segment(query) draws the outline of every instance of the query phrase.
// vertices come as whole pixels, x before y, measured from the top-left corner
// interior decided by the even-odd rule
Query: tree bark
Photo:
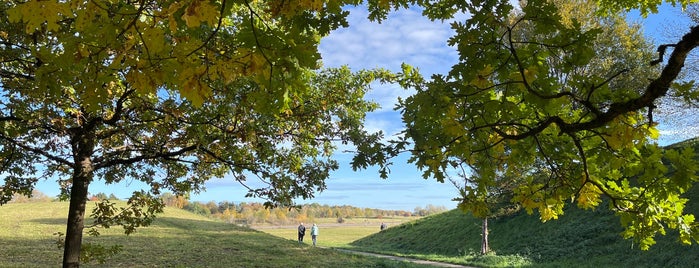
[[[84,225],[86,205],[88,197],[88,188],[93,176],[93,164],[91,158],[94,147],[94,133],[90,131],[80,132],[75,131],[77,134],[72,136],[71,141],[74,157],[74,166],[70,196],[70,201],[64,248],[63,265],[64,268],[80,267],[80,257]]]
[[[482,239],[481,250],[481,254],[486,254],[489,252],[488,233],[488,219],[487,217],[483,219],[482,230]]]

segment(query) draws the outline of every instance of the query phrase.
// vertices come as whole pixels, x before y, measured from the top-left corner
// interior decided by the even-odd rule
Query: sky
[[[346,65],[355,70],[374,68],[383,68],[394,71],[400,71],[400,66],[404,62],[418,67],[425,78],[434,73],[447,73],[458,58],[455,49],[446,45],[446,40],[453,34],[448,23],[432,22],[422,17],[420,11],[415,9],[401,10],[393,13],[380,24],[368,21],[366,11],[361,8],[353,8],[349,17],[349,28],[338,29],[321,40],[320,48],[324,67],[335,67]],[[401,156],[395,160],[388,179],[380,179],[376,168],[354,172],[349,165],[351,155],[339,153],[335,156],[341,167],[326,180],[327,189],[309,200],[296,200],[299,204],[314,203],[333,205],[349,205],[357,207],[412,211],[416,208],[429,205],[440,206],[450,209],[457,207],[452,199],[458,196],[458,190],[449,182],[441,183],[433,179],[423,179],[420,171],[406,162],[407,156]],[[398,98],[409,96],[412,92],[393,85],[375,84],[367,98],[379,103],[382,108],[368,115],[366,125],[369,130],[382,130],[389,136],[396,133],[402,126],[399,114],[392,110]],[[264,202],[260,199],[244,198],[247,190],[230,177],[208,181],[205,192],[192,195],[190,200],[205,202],[211,201],[254,202]],[[647,35],[660,43],[679,39],[675,36],[663,36],[665,26],[678,23],[668,18],[668,14],[677,14],[661,10],[661,15],[652,15],[645,19]],[[132,181],[107,186],[98,181],[91,184],[90,193],[112,193],[121,198],[127,198],[131,192],[144,187],[141,183]],[[687,138],[687,133],[672,132],[669,126],[661,124],[661,143],[667,144]],[[58,195],[58,187],[52,180],[39,182],[37,189],[50,196]],[[698,130],[692,129],[690,134],[695,135]]]

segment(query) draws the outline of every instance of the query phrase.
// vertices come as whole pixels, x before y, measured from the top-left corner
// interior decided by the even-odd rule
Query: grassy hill
[[[491,249],[495,251],[497,256],[479,256],[481,235],[481,220],[455,210],[432,216],[390,228],[387,230],[355,241],[350,245],[359,249],[430,259],[438,259],[456,263],[487,267],[521,266],[544,267],[699,267],[699,245],[686,246],[677,242],[677,233],[669,231],[666,236],[656,237],[657,244],[648,251],[641,251],[629,240],[623,239],[620,235],[622,229],[618,218],[602,204],[596,211],[585,211],[571,205],[559,219],[543,223],[538,219],[538,215],[529,215],[525,212],[489,221]],[[699,216],[699,184],[685,195],[691,199],[686,211]],[[670,147],[693,146],[699,153],[699,141],[690,140]]]
[[[261,232],[217,221],[182,210],[167,208],[164,214],[160,215],[151,226],[138,229],[136,233],[126,237],[120,228],[101,230],[102,235],[96,238],[85,236],[84,242],[98,242],[106,246],[123,245],[123,251],[109,259],[106,264],[84,263],[82,267],[425,267],[382,259],[342,253],[331,249],[314,248],[307,245],[300,246],[294,241],[277,237]],[[0,206],[0,267],[59,267],[62,259],[62,251],[57,248],[55,232],[65,232],[65,226],[68,202],[41,202],[37,203],[15,203]]]
[[[625,240],[619,235],[621,228],[618,218],[605,210],[585,211],[572,207],[558,220],[541,223],[537,216],[523,213],[514,216],[490,221],[490,246],[498,256],[479,256],[475,253],[480,251],[480,220],[456,210],[425,218],[414,222],[403,224],[355,241],[351,245],[359,249],[392,254],[439,260],[484,267],[520,266],[543,267],[696,267],[699,263],[699,245],[685,246],[677,242],[675,233],[668,232],[667,236],[657,238],[658,243],[648,251],[641,251],[629,240]]]

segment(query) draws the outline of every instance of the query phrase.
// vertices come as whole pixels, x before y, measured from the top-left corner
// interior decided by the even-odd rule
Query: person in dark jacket
[[[303,223],[301,223],[298,227],[298,240],[299,244],[302,243],[303,243],[303,237],[304,239],[306,229]]]

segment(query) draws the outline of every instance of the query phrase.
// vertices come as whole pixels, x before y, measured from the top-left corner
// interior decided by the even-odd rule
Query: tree
[[[458,208],[464,212],[470,212],[476,217],[482,219],[481,234],[482,238],[481,245],[481,254],[485,254],[490,253],[488,220],[494,218],[511,215],[519,211],[520,206],[511,202],[514,188],[519,182],[518,178],[504,178],[504,174],[499,174],[495,181],[484,187],[486,189],[477,192],[482,195],[475,197],[471,194],[474,192],[472,187],[477,185],[478,178],[474,176],[478,176],[479,172],[475,169],[473,177],[468,175],[470,168],[460,166],[458,176],[464,180],[461,182],[453,178],[449,178],[453,185],[459,190],[460,197],[453,199],[459,202]]]
[[[549,76],[559,80],[563,83],[574,80],[570,77],[589,77],[595,75],[603,76],[623,69],[626,74],[608,82],[611,89],[627,88],[636,91],[643,88],[645,82],[633,78],[657,75],[657,68],[642,68],[628,69],[624,66],[642,66],[653,60],[650,45],[644,41],[638,25],[628,25],[624,17],[617,15],[600,18],[596,14],[597,4],[587,1],[561,0],[553,2],[563,15],[561,22],[568,25],[579,23],[582,28],[599,28],[600,31],[592,48],[597,53],[586,65],[556,68],[567,64],[556,57],[539,59],[552,67],[548,69]],[[451,179],[462,195],[455,200],[459,201],[459,208],[467,212],[471,212],[477,217],[483,219],[481,253],[486,254],[490,249],[488,243],[488,219],[511,214],[519,210],[519,204],[510,202],[517,187],[526,187],[533,182],[544,183],[551,173],[550,168],[538,158],[526,165],[510,166],[508,161],[493,156],[466,168],[462,166],[472,162],[458,158],[450,165],[459,167],[459,177],[464,178],[463,184]],[[542,34],[536,30],[537,25],[528,21],[522,12],[513,11],[509,20],[518,23],[517,30],[512,30],[510,34],[521,40],[542,40],[547,38],[546,34]],[[555,204],[546,204],[562,215],[563,203]],[[493,178],[489,180],[483,180],[477,176],[487,173]],[[501,150],[506,152],[512,150],[506,142]],[[530,176],[528,182],[520,178]],[[527,212],[532,213],[531,206]]]
[[[485,210],[478,197],[487,196],[489,186],[498,179],[498,174],[516,174],[504,177],[520,179],[514,190],[513,201],[529,211],[537,210],[544,221],[561,216],[566,200],[575,200],[581,208],[595,208],[603,198],[609,198],[610,209],[617,212],[625,229],[623,236],[636,240],[642,249],[648,249],[657,233],[664,234],[667,228],[677,229],[682,243],[691,243],[699,238],[699,228],[692,215],[683,211],[686,199],[681,196],[697,181],[694,153],[691,149],[680,151],[665,151],[654,141],[659,136],[653,116],[657,101],[663,98],[671,86],[688,101],[697,102],[696,86],[676,81],[687,54],[699,44],[699,27],[694,27],[675,44],[661,46],[657,55],[651,59],[639,33],[631,30],[606,35],[600,25],[589,25],[584,17],[573,17],[553,1],[532,0],[523,2],[517,12],[510,1],[487,0],[470,2],[456,1],[424,2],[425,14],[433,19],[451,19],[457,13],[471,14],[465,21],[451,24],[456,33],[448,42],[459,50],[460,60],[448,74],[433,76],[429,82],[415,76],[401,83],[416,88],[416,93],[398,104],[406,128],[401,138],[391,143],[383,152],[390,157],[408,149],[412,154],[411,161],[424,171],[423,177],[443,181],[455,163],[464,162],[478,172],[466,200],[474,211]],[[605,21],[617,22],[613,13],[627,9],[640,9],[643,14],[654,12],[660,1],[604,1],[595,16]],[[663,157],[671,160],[673,173],[661,161]],[[618,37],[616,45],[601,42],[610,37]],[[667,48],[673,48],[669,58],[664,58]],[[662,64],[660,72],[652,74],[653,69]],[[385,168],[390,162],[379,163]],[[689,1],[669,1],[685,4]]]
[[[100,192],[95,195],[93,195],[92,199],[98,200],[102,200],[109,199],[107,195],[104,193]]]
[[[63,267],[79,267],[89,185],[95,180],[102,180],[108,184],[126,180],[144,181],[151,188],[135,192],[123,209],[108,201],[102,201],[92,213],[96,226],[123,225],[127,234],[141,226],[148,225],[164,205],[158,194],[166,190],[178,196],[202,190],[203,183],[211,178],[229,175],[242,184],[251,178],[259,179],[265,186],[250,189],[248,196],[268,198],[268,205],[289,205],[296,197],[307,198],[326,188],[324,181],[338,164],[330,158],[337,141],[368,145],[381,138],[381,133],[368,133],[362,126],[363,116],[377,106],[362,99],[371,81],[390,75],[382,70],[353,73],[346,68],[317,72],[319,65],[318,40],[331,30],[346,24],[341,6],[355,1],[280,1],[186,0],[47,1],[30,0],[26,1],[3,1],[0,6],[0,173],[5,179],[1,189],[0,204],[6,203],[16,193],[29,195],[39,178],[55,178],[62,184],[63,198],[70,201],[64,248]]]

